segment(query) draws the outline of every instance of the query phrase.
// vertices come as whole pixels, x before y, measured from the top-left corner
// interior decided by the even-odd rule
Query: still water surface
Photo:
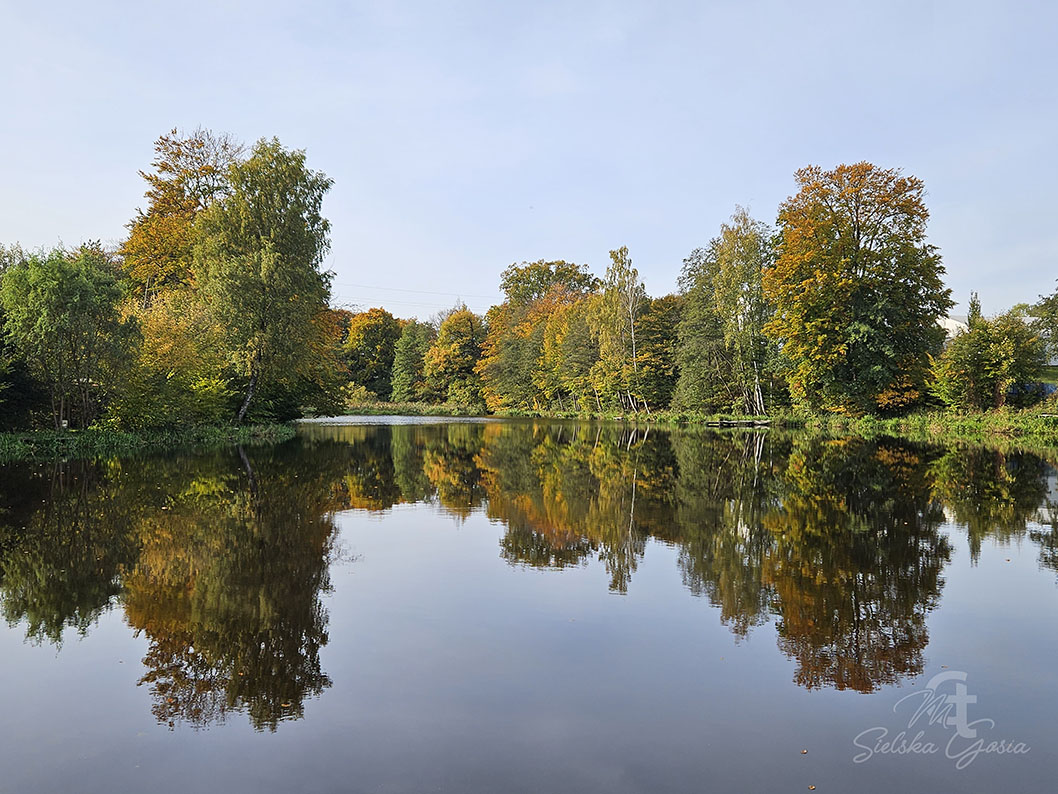
[[[1051,462],[1036,456],[984,449],[927,447],[894,440],[837,440],[744,433],[666,432],[572,423],[370,419],[307,423],[290,443],[198,454],[0,465],[0,767],[2,792],[729,792],[1054,791],[1058,759],[1058,486]]]

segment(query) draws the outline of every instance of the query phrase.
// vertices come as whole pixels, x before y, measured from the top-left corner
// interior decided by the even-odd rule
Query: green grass
[[[106,429],[92,429],[80,431],[39,431],[0,433],[0,461],[54,457],[100,457],[154,450],[219,447],[240,444],[274,443],[292,438],[296,431],[291,424],[273,425],[199,427],[176,430],[141,432],[128,432]]]
[[[830,435],[891,436],[917,441],[940,443],[1005,444],[1016,441],[1020,447],[1058,451],[1058,399],[1053,398],[1035,407],[1023,410],[1006,409],[983,412],[961,412],[946,410],[925,410],[899,417],[883,418],[869,416],[856,418],[832,414],[815,415],[792,411],[783,411],[760,417],[731,414],[717,414],[671,411],[631,414],[615,410],[601,413],[568,411],[512,410],[496,412],[495,416],[505,418],[530,418],[596,421],[616,421],[636,425],[719,427],[765,427]],[[371,403],[347,409],[347,415],[475,416],[488,415],[467,406],[441,405],[417,403]]]
[[[345,407],[344,415],[359,416],[441,416],[464,417],[479,417],[489,415],[482,408],[473,406],[449,403],[441,404],[435,404],[411,402],[372,402]]]
[[[675,425],[686,424],[712,426],[763,426],[785,421],[765,416],[751,416],[732,414],[716,414],[670,411],[659,411],[631,413],[617,410],[602,412],[574,412],[518,410],[506,410],[495,413],[496,416],[511,418],[534,418],[575,419],[593,421],[616,421],[630,424]]]

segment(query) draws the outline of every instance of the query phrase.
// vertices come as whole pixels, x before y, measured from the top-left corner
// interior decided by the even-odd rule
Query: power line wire
[[[364,289],[415,293],[433,295],[440,295],[451,296],[459,298],[476,298],[492,300],[500,299],[503,297],[496,294],[488,295],[459,293],[457,292],[442,292],[404,288],[400,288],[366,285],[347,282],[340,282],[334,281],[331,285]]]
[[[388,304],[405,305],[415,306],[429,308],[446,309],[453,308],[453,303],[430,303],[411,301],[407,301],[396,299],[385,299],[380,301]],[[353,305],[363,305],[372,301],[364,301],[354,300],[350,297],[343,295],[337,295],[334,297],[343,298],[347,298],[347,301]],[[465,303],[470,308],[480,308],[481,304],[471,303]]]

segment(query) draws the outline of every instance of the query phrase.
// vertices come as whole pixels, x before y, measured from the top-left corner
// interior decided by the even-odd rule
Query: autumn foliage
[[[780,206],[781,243],[776,263],[763,274],[764,296],[775,312],[764,330],[782,346],[791,394],[813,408],[855,414],[909,407],[924,395],[930,355],[939,352],[944,335],[937,322],[953,304],[942,282],[943,270],[937,250],[926,241],[927,212],[922,180],[864,162],[827,171],[814,166],[796,172],[799,191]]]
[[[795,173],[796,191],[780,206],[774,227],[738,207],[712,239],[685,258],[677,294],[651,297],[627,247],[612,249],[604,275],[596,278],[587,266],[554,259],[511,264],[499,276],[504,299],[482,315],[461,304],[428,320],[399,319],[380,307],[358,312],[330,308],[330,274],[322,269],[331,230],[321,206],[332,180],[306,166],[306,154],[263,138],[248,150],[229,136],[200,129],[160,136],[146,180],[145,207],[137,211],[117,252],[97,248],[27,254],[17,247],[0,248],[0,322],[6,330],[0,348],[0,426],[46,422],[131,428],[289,418],[308,410],[334,412],[353,402],[388,400],[456,405],[463,411],[653,416],[658,410],[687,415],[727,413],[760,416],[791,407],[853,415],[899,413],[930,402],[967,410],[1029,403],[1041,394],[1034,387],[1047,345],[1055,347],[1058,298],[1047,298],[1034,308],[984,320],[944,349],[945,334],[938,323],[953,305],[938,250],[928,241],[925,187],[919,178],[863,162],[833,168],[807,167]],[[74,324],[67,309],[74,304],[93,307]]]

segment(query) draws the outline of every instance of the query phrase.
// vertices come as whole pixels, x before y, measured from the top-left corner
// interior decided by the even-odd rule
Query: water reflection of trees
[[[930,473],[938,497],[944,504],[952,520],[965,528],[971,555],[975,561],[980,553],[982,540],[989,538],[1005,543],[1023,538],[1027,532],[1029,523],[1037,518],[1041,507],[1046,507],[1048,492],[1047,479],[1050,467],[1037,456],[976,447],[950,449],[935,462]]]
[[[155,717],[171,726],[183,721],[198,726],[220,721],[231,711],[246,711],[255,727],[274,729],[280,720],[301,716],[306,701],[330,684],[320,665],[319,652],[328,639],[321,595],[329,587],[328,570],[334,539],[333,511],[344,506],[339,482],[348,464],[348,447],[334,443],[307,450],[293,445],[203,456],[108,463],[74,462],[35,467],[14,467],[4,482],[9,508],[0,517],[1,597],[8,622],[25,621],[30,638],[59,641],[65,626],[85,631],[95,618],[120,599],[128,623],[149,640],[142,683],[151,689]]]
[[[809,688],[827,686],[868,691],[922,671],[928,635],[925,616],[938,604],[942,583],[941,572],[950,555],[949,541],[938,532],[944,516],[924,476],[928,463],[919,450],[893,442],[871,443],[860,441],[810,441],[794,444],[782,477],[784,496],[781,506],[764,516],[764,524],[773,538],[763,566],[763,584],[771,594],[781,648],[797,661],[796,682]]]
[[[949,518],[964,526],[972,555],[986,536],[1002,541],[1024,536],[1045,502],[1049,467],[1036,457],[979,450],[946,450],[896,441],[797,439],[748,434],[653,433],[630,427],[540,424],[475,426],[480,452],[474,459],[489,516],[505,524],[500,554],[512,564],[559,568],[598,559],[610,574],[612,590],[625,593],[651,536],[677,547],[683,581],[691,592],[708,598],[735,634],[742,637],[754,626],[774,619],[780,648],[797,662],[796,681],[809,688],[828,686],[868,691],[922,671],[928,636],[926,617],[938,604],[952,545],[942,527]],[[1054,532],[1041,528],[1027,533],[1041,546],[1041,562],[1055,566]],[[459,481],[475,477],[464,453]]]
[[[331,682],[321,670],[319,652],[327,640],[326,615],[319,596],[329,588],[329,565],[335,529],[330,512],[333,488],[348,462],[345,454],[287,455],[280,449],[241,451],[238,460],[220,456],[209,469],[200,464],[170,473],[179,480],[162,489],[170,497],[165,509],[140,525],[138,562],[125,579],[125,606],[128,623],[150,639],[143,684],[148,684],[154,697],[154,712],[159,721],[201,724],[222,720],[229,710],[246,710],[255,726],[275,728],[280,720],[302,716],[304,700],[320,693]]]
[[[861,442],[788,441],[743,434],[703,437],[690,434],[648,434],[618,427],[575,431],[563,441],[562,428],[530,435],[499,430],[483,439],[482,461],[490,515],[506,522],[503,555],[512,561],[538,565],[567,564],[595,555],[607,566],[614,591],[625,591],[649,535],[677,546],[683,580],[693,594],[706,595],[738,636],[770,618],[776,619],[780,648],[797,661],[797,682],[811,688],[825,685],[867,691],[921,670],[927,637],[925,616],[937,604],[949,548],[939,529],[944,516],[924,480],[928,461],[910,448]]]
[[[83,461],[72,461],[43,465],[0,467],[2,495],[0,514],[0,601],[5,619],[10,623],[24,621],[29,639],[59,643],[66,627],[85,633],[121,591],[121,573],[135,556],[129,530],[134,519],[129,504],[111,502],[105,484],[121,478],[121,466]]]
[[[259,729],[302,715],[305,702],[330,685],[319,658],[328,636],[321,594],[327,591],[335,535],[334,512],[345,509],[384,511],[400,503],[427,502],[462,520],[477,510],[504,525],[499,555],[512,565],[551,568],[599,563],[618,594],[630,588],[650,536],[674,548],[684,585],[717,607],[720,619],[740,638],[765,622],[774,621],[780,649],[795,661],[799,685],[868,691],[921,671],[928,638],[927,615],[938,603],[951,548],[942,527],[948,521],[962,527],[975,558],[985,537],[1005,542],[1027,538],[1039,546],[1041,564],[1058,571],[1052,468],[1035,456],[978,449],[944,450],[894,441],[834,440],[740,433],[663,432],[610,425],[528,422],[343,427],[307,430],[298,443],[212,454],[137,461],[77,462],[7,467],[3,472],[4,509],[0,514],[0,603],[8,622],[23,621],[32,640],[58,642],[67,628],[86,631],[103,611],[121,603],[129,624],[149,640],[142,683],[152,692],[154,714],[164,723],[209,724],[243,711]]]

